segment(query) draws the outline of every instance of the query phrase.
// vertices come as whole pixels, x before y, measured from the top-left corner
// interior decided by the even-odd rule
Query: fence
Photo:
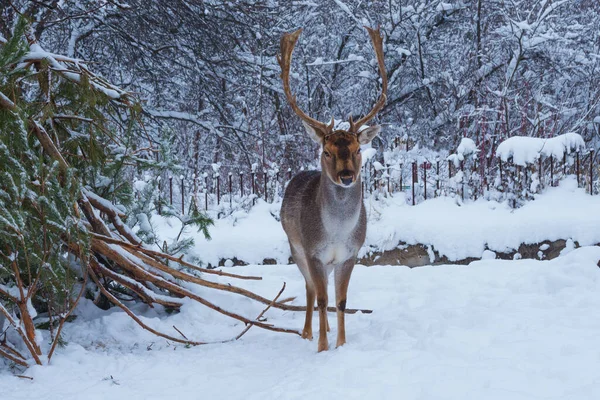
[[[515,209],[546,187],[557,186],[559,181],[569,175],[576,176],[578,185],[592,195],[597,194],[600,188],[599,169],[592,151],[579,151],[564,155],[562,161],[552,157],[540,157],[535,165],[522,166],[491,156],[467,157],[458,163],[441,156],[429,157],[421,156],[404,151],[393,162],[383,163],[372,158],[362,166],[362,185],[363,197],[383,197],[404,193],[407,203],[414,205],[431,198],[442,196],[460,197],[462,201],[475,200],[481,197],[498,200],[508,200]],[[281,199],[286,185],[297,171],[287,170],[283,173],[276,168],[260,170],[256,167],[246,171],[232,171],[222,167],[187,179],[182,176],[178,178],[168,177],[167,184],[159,184],[159,214],[161,203],[166,203],[186,214],[193,205],[212,214],[218,218],[228,215],[241,208],[250,208],[259,198],[269,203]]]

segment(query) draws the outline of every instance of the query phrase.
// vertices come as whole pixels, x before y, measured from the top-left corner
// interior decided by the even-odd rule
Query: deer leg
[[[336,297],[337,319],[337,323],[338,329],[336,347],[342,346],[346,343],[345,328],[345,313],[344,313],[346,306],[347,292],[352,271],[354,267],[354,259],[350,259],[340,266],[335,269],[335,287]]]
[[[328,303],[327,293],[326,289],[321,291],[317,288],[317,301],[319,316],[319,331],[318,352],[328,350],[327,329],[328,324],[327,315],[327,301]]]
[[[302,334],[302,338],[313,340],[312,325],[312,319],[314,307],[315,299],[315,290],[307,281],[306,286],[306,312],[304,328]]]
[[[311,340],[313,339],[312,326],[312,321],[315,299],[315,294],[316,294],[314,286],[312,282],[312,276],[308,267],[308,264],[301,246],[294,245],[290,240],[290,247],[292,255],[300,271],[304,277],[306,285],[306,307],[305,322],[302,334],[302,338]]]
[[[327,329],[328,324],[327,317],[327,306],[328,302],[327,287],[327,276],[322,265],[318,261],[315,267],[317,268],[311,268],[312,283],[316,293],[317,304],[319,316],[319,329],[318,352],[328,350]]]

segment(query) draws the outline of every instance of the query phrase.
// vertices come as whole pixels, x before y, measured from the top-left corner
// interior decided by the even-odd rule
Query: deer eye
[[[331,155],[328,151],[324,150],[324,152],[323,152],[326,157],[329,158],[331,157]]]
[[[360,154],[361,153],[361,149],[360,146],[356,152],[356,154]]]

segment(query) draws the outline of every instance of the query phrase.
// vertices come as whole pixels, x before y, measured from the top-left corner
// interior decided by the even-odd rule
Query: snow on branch
[[[558,159],[562,159],[565,154],[569,154],[573,151],[578,151],[585,148],[585,144],[583,138],[578,133],[570,132],[555,137],[546,139],[542,138],[526,137],[517,136],[509,138],[499,144],[496,152],[503,162],[512,157],[514,164],[523,166],[536,162],[541,156],[552,157]]]
[[[173,119],[191,122],[204,128],[211,132],[215,133],[220,136],[223,136],[216,129],[216,127],[209,121],[197,119],[199,118],[195,115],[190,113],[184,112],[170,111],[160,110],[146,109],[143,110],[151,116],[156,118],[169,119]]]
[[[105,80],[101,77],[91,72],[82,60],[48,52],[43,49],[36,41],[30,45],[30,51],[24,56],[16,67],[16,69],[24,69],[35,63],[39,63],[45,60],[49,65],[51,69],[59,73],[66,78],[76,83],[81,83],[82,75],[86,76],[91,86],[96,90],[115,100],[126,102],[130,94]]]
[[[457,150],[456,154],[452,154],[446,158],[448,161],[452,161],[457,168],[461,162],[459,161],[464,161],[466,156],[472,155],[475,156],[479,151],[476,144],[472,139],[468,138],[462,138]]]
[[[340,0],[334,0],[334,1],[343,12],[344,12],[357,23],[357,24],[362,25],[361,21],[359,20],[345,3]]]
[[[0,106],[8,109],[14,111],[16,110],[16,105],[5,95],[1,92],[0,93]]]
[[[307,66],[315,66],[330,65],[346,63],[362,61],[364,61],[364,57],[352,55],[346,59],[340,60],[325,61],[322,57],[320,57],[316,58],[313,62],[305,64]]]

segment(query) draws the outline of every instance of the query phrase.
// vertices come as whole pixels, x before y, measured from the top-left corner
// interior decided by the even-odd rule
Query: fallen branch
[[[188,338],[174,325],[173,324],[173,328],[183,337],[187,340]]]
[[[15,331],[18,333],[37,365],[41,365],[42,363],[38,353],[38,347],[30,341],[28,336],[23,330],[21,324],[17,324],[17,323],[5,307],[0,303],[0,311],[6,318]]]
[[[196,271],[208,274],[223,276],[245,280],[262,280],[262,277],[252,276],[246,276],[228,273],[216,270],[202,268],[190,263],[183,261],[181,257],[177,257],[160,252],[148,249],[137,244],[133,244],[108,236],[95,233],[91,233],[92,236],[111,244],[116,244],[122,247],[136,250],[148,255],[159,258],[163,258],[172,261]]]
[[[268,306],[258,315],[256,319],[257,321],[270,309],[272,305],[276,303],[277,300],[281,295],[285,289],[286,285],[284,281],[282,288]],[[236,340],[240,339],[247,331],[251,329],[252,325],[248,325],[235,339]]]
[[[4,357],[23,367],[27,367],[29,366],[27,362],[23,359],[16,356],[11,353],[7,352],[1,347],[0,348],[0,356]]]
[[[139,282],[135,280],[114,272],[100,263],[94,266],[103,276],[107,276],[133,292],[138,295],[140,299],[153,308],[153,303],[159,304],[171,308],[179,308],[183,303],[183,302],[168,296],[159,295],[147,288]]]
[[[136,254],[134,248],[126,247],[129,252],[143,261],[156,268],[171,275],[176,278],[203,286],[228,292],[239,294],[262,303],[265,304],[271,304],[270,300],[245,289],[230,285],[222,284],[205,280],[167,266],[143,254]],[[306,307],[288,305],[280,303],[274,303],[273,307],[284,310],[291,311],[306,311]],[[348,309],[344,311],[348,314],[353,314],[357,312],[367,313],[371,313],[373,310],[366,310]],[[336,307],[329,307],[328,311],[333,312],[337,312]]]
[[[157,286],[170,292],[176,294],[193,299],[215,311],[248,324],[252,324],[265,329],[280,332],[291,333],[301,335],[299,331],[285,328],[281,328],[251,320],[235,313],[226,310],[208,301],[202,297],[174,283],[168,281],[148,271],[121,253],[102,241],[92,238],[91,243],[92,250],[118,262],[120,266],[126,269],[139,279],[150,282]]]
[[[92,193],[85,189],[83,191],[88,200],[93,207],[105,213],[108,217],[121,236],[133,243],[140,244],[142,243],[141,239],[136,236],[121,220],[121,216],[126,217],[111,204],[104,199]]]
[[[1,92],[0,93],[0,106],[7,109],[12,111],[16,111],[17,108],[13,101]]]
[[[115,305],[122,309],[122,310],[140,326],[144,329],[156,335],[175,342],[192,345],[197,345],[206,344],[205,342],[201,342],[188,340],[184,340],[165,334],[150,327],[142,322],[134,313],[112,294],[100,283],[98,278],[94,272],[90,269],[90,275],[92,279],[105,296]],[[92,259],[92,263],[98,263],[97,260]]]

